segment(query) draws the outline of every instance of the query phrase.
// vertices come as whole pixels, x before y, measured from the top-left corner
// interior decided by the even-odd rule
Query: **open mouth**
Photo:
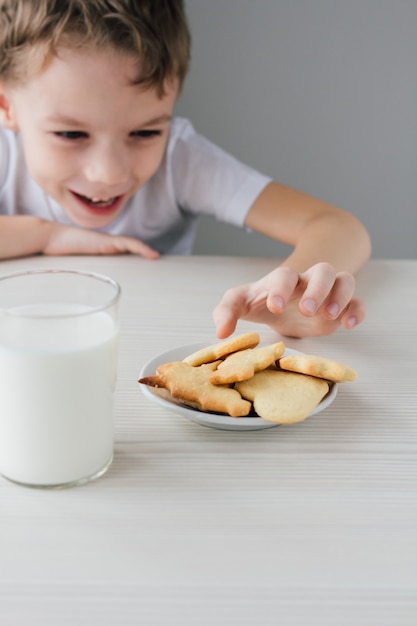
[[[88,197],[73,191],[71,192],[76,198],[79,201],[86,207],[96,212],[103,213],[111,212],[117,208],[122,200],[123,196],[121,195],[106,198],[92,197]]]

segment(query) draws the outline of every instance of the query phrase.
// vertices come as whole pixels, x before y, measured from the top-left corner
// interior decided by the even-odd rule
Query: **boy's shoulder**
[[[197,134],[193,125],[191,121],[185,117],[177,116],[173,116],[170,126],[170,141],[174,142],[182,138],[186,139],[186,138]]]
[[[3,155],[6,155],[18,150],[19,137],[19,133],[5,128],[0,125],[0,159],[2,159]]]
[[[16,133],[15,133],[0,126],[0,186],[2,186],[7,176],[7,172],[10,164],[13,152],[17,152],[17,144]]]
[[[24,153],[24,148],[20,133],[17,131],[10,130],[0,126],[0,185],[4,182],[9,173],[21,174],[22,172],[27,170],[26,159]]]
[[[28,209],[23,212],[37,214],[43,217],[45,212],[50,216],[45,205],[45,195],[30,174],[27,165],[20,133],[0,127],[0,214],[6,212],[11,215],[22,212],[25,206]]]
[[[231,155],[226,153],[226,151],[212,141],[207,137],[196,130],[193,124],[188,118],[177,116],[172,119],[170,126],[170,133],[167,147],[168,157],[174,154],[179,155],[184,158],[189,158],[193,160],[196,155],[200,157],[212,159],[216,162],[220,163],[226,158],[231,158]]]
[[[0,139],[1,143],[13,140],[16,137],[17,133],[8,129],[7,129],[0,125]]]

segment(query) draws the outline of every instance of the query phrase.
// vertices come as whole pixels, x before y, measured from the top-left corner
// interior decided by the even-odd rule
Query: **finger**
[[[315,265],[306,272],[301,275],[307,281],[307,285],[300,299],[299,305],[299,309],[302,314],[306,316],[311,316],[315,315],[317,311],[328,297],[336,281],[336,272],[330,264],[323,262]]]
[[[341,318],[341,322],[344,328],[348,329],[348,330],[353,328],[359,324],[365,319],[366,315],[366,308],[364,302],[360,299],[356,298],[351,300],[348,306],[344,312]]]
[[[246,288],[242,287],[232,288],[226,291],[213,311],[213,319],[216,329],[216,333],[219,338],[225,338],[232,334],[236,327],[238,319],[243,316],[246,309]]]
[[[267,277],[267,281],[268,295],[266,303],[267,307],[272,313],[277,314],[282,312],[290,299],[300,280],[299,274],[291,268],[286,266],[280,266],[271,272]]]
[[[127,252],[139,255],[145,258],[150,259],[156,259],[160,257],[160,253],[145,243],[137,239],[129,237],[115,237],[115,243],[117,248],[119,252]]]
[[[327,300],[323,304],[323,308],[322,308],[324,315],[330,319],[337,319],[344,311],[353,297],[355,288],[355,280],[353,276],[346,272],[341,272],[336,275],[336,279]]]

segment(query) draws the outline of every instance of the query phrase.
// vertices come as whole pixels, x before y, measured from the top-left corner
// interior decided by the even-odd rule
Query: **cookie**
[[[252,408],[251,402],[243,399],[237,390],[226,385],[214,385],[209,382],[209,378],[219,362],[210,363],[199,366],[193,366],[182,361],[164,363],[158,367],[155,375],[139,379],[139,383],[154,387],[167,389],[173,397],[185,404],[203,411],[210,411],[224,413],[234,417],[240,417],[248,415]]]
[[[217,368],[211,375],[209,379],[212,384],[225,384],[232,383],[249,379],[257,372],[265,369],[271,366],[281,357],[285,350],[285,345],[282,341],[274,344],[258,348],[251,348],[233,353],[220,362]]]
[[[357,376],[357,372],[350,367],[328,358],[314,355],[302,354],[290,354],[279,359],[279,367],[284,370],[301,373],[338,383],[345,382],[352,382],[356,380]]]
[[[218,343],[207,346],[189,355],[183,359],[184,362],[194,366],[198,366],[205,363],[209,363],[223,358],[228,355],[237,351],[249,348],[254,348],[260,343],[260,337],[258,333],[253,332],[251,333],[247,333],[233,337]]]
[[[281,424],[291,424],[305,420],[311,412],[328,392],[329,386],[327,382],[318,378],[290,372],[269,369],[257,373],[249,380],[236,383],[235,387],[244,398],[252,402],[258,416],[268,421]]]

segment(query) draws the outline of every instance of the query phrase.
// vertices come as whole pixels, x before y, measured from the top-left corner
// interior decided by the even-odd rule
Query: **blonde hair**
[[[182,0],[0,0],[0,80],[15,84],[24,81],[28,73],[28,60],[31,50],[43,49],[43,61],[49,54],[57,54],[59,48],[91,46],[98,49],[107,47],[136,56],[143,68],[138,82],[154,86],[163,92],[166,79],[178,78],[181,86],[188,70],[190,55],[190,36]]]

